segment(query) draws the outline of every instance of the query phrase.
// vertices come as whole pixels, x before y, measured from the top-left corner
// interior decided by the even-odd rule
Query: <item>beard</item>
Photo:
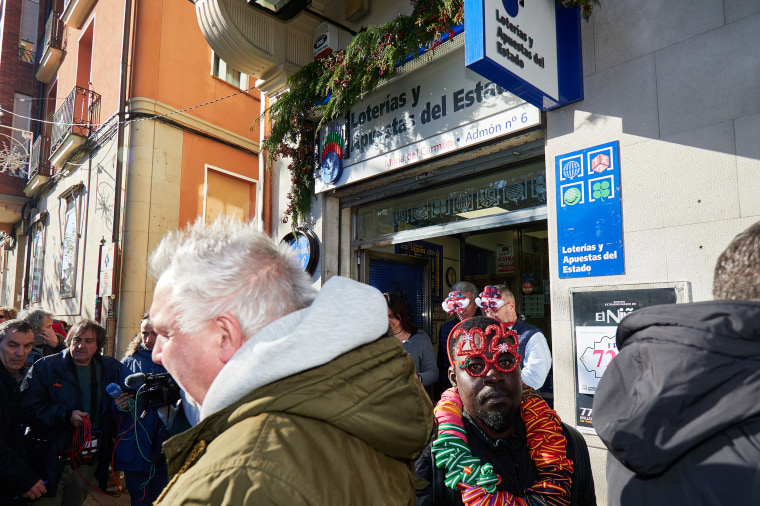
[[[478,405],[475,411],[472,415],[482,422],[483,424],[495,433],[502,433],[515,426],[520,413],[519,407],[515,409],[502,409],[495,407],[488,408],[485,404],[485,399],[478,399]]]

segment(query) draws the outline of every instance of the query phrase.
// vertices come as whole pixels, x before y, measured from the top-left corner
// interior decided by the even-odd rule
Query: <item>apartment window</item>
[[[75,294],[76,272],[78,253],[79,223],[79,195],[78,191],[81,186],[76,186],[61,196],[61,200],[65,202],[65,212],[63,225],[62,242],[62,253],[60,279],[60,298],[73,297]]]
[[[26,95],[16,93],[14,97],[13,113],[11,137],[12,137],[10,152],[10,156],[7,167],[7,173],[17,177],[26,177],[29,157],[31,134],[30,130],[31,126],[32,98]]]
[[[242,221],[249,221],[254,218],[256,207],[256,181],[236,174],[206,166],[206,192],[204,202],[204,218],[206,223],[212,222],[221,216],[229,216]]]
[[[40,299],[44,260],[45,227],[43,223],[44,219],[41,218],[32,225],[30,235],[32,240],[31,247],[31,275],[29,276],[31,281],[30,286],[30,303],[39,303]]]
[[[39,0],[22,0],[21,21],[19,40],[19,59],[33,64],[35,60],[35,42],[37,39],[39,16]]]
[[[248,81],[248,75],[240,72],[229,65],[222,59],[218,55],[214,54],[213,57],[212,74],[217,77],[240,89],[246,90],[249,88]]]

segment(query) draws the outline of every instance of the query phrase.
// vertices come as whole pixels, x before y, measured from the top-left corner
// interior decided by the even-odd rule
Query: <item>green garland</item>
[[[314,132],[327,121],[342,114],[347,114],[350,108],[359,98],[375,89],[381,80],[392,77],[397,71],[397,62],[403,61],[410,55],[417,55],[418,49],[434,47],[440,43],[443,36],[451,33],[451,27],[464,23],[463,0],[412,0],[415,6],[411,15],[398,17],[380,26],[371,26],[357,34],[346,49],[309,64],[288,79],[288,91],[281,94],[267,111],[272,121],[271,134],[263,141],[263,148],[268,151],[269,162],[278,157],[290,157],[291,191],[287,196],[289,202],[282,221],[296,227],[306,219],[311,209],[311,201],[314,194]],[[566,7],[580,7],[582,16],[588,21],[593,4],[599,4],[599,0],[556,0]]]

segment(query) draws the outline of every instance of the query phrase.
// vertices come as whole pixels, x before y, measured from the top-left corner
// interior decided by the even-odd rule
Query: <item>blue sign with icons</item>
[[[565,278],[625,274],[620,192],[619,143],[615,141],[555,157],[555,171],[556,181],[559,278]]]

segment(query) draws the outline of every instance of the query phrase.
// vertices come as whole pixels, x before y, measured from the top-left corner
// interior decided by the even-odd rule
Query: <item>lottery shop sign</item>
[[[560,278],[585,277],[625,274],[621,211],[619,149],[619,142],[615,141],[555,157],[555,168],[558,247],[558,274]]]

